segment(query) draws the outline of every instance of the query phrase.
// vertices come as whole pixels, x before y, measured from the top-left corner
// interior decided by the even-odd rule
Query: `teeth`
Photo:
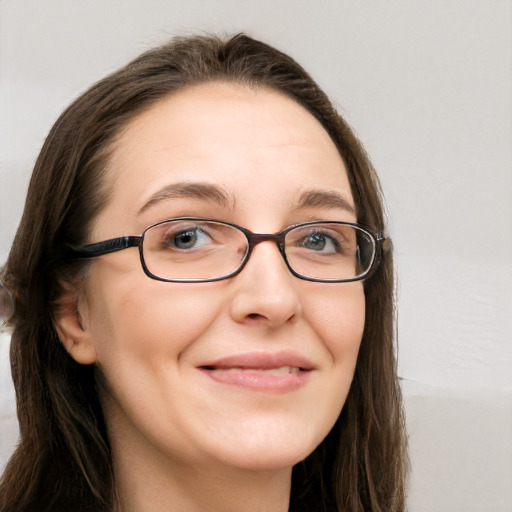
[[[296,367],[283,366],[283,367],[267,369],[240,368],[231,368],[223,370],[227,373],[234,373],[245,372],[266,374],[273,375],[281,375],[298,373],[300,370],[300,368]]]

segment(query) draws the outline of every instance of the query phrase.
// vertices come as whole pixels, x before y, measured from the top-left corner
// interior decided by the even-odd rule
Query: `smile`
[[[273,353],[261,353],[257,352],[226,357],[199,367],[201,371],[213,380],[221,384],[240,387],[255,391],[261,391],[273,393],[285,393],[297,390],[306,384],[314,369],[312,363],[296,354],[287,352]]]
[[[210,370],[215,370],[219,372],[234,373],[241,372],[260,373],[270,375],[283,375],[297,373],[302,370],[298,367],[282,366],[282,367],[266,369],[250,368],[229,368],[225,369],[219,368],[204,368]]]

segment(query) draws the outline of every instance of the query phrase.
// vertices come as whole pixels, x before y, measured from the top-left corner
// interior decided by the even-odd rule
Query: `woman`
[[[12,367],[18,402],[21,440],[5,471],[0,485],[1,511],[218,511],[396,511],[404,509],[405,442],[393,347],[393,277],[390,245],[383,235],[385,228],[378,180],[360,143],[310,76],[289,57],[260,42],[241,35],[225,40],[214,37],[181,38],[145,54],[92,87],[64,112],[48,136],[34,169],[24,214],[1,280],[17,294],[18,309],[12,321]]]

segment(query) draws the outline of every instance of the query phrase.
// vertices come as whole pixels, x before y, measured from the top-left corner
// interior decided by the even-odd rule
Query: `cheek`
[[[201,284],[194,287],[177,284],[154,281],[143,276],[139,279],[110,279],[110,286],[97,286],[92,296],[90,326],[98,350],[98,363],[105,371],[107,366],[119,366],[123,362],[154,367],[178,359],[181,353],[210,326],[217,316],[216,301],[200,290]]]
[[[323,344],[328,362],[326,370],[326,378],[323,382],[321,393],[325,401],[323,410],[326,417],[326,423],[330,429],[338,417],[344,404],[352,382],[365,324],[365,298],[362,283],[344,283],[317,297],[310,295],[311,303],[309,320]]]
[[[343,283],[339,285],[335,285],[329,290],[321,290],[321,294],[309,294],[305,297],[309,300],[304,310],[309,312],[309,320],[322,340],[332,359],[333,365],[345,364],[355,364],[365,325],[365,299],[363,287],[359,281],[355,283]]]
[[[316,444],[320,443],[334,425],[339,416],[344,405],[351,386],[365,324],[365,298],[362,283],[343,283],[306,294],[307,300],[304,309],[308,321],[321,341],[324,350],[326,363],[324,368],[323,377],[319,383],[319,387],[307,413],[309,417],[314,417],[318,419],[318,435],[315,439]]]
[[[183,354],[207,331],[218,316],[218,301],[210,294],[201,291],[202,285],[195,287],[155,281],[119,279],[117,285],[98,287],[94,300],[93,323],[94,337],[98,352],[97,365],[100,372],[103,391],[102,397],[104,409],[110,428],[127,428],[126,425],[133,425],[152,439],[156,431],[169,431],[175,435],[174,429],[182,421],[181,416],[188,405],[180,398],[187,395],[187,390],[183,387],[181,362]],[[147,423],[147,418],[152,418],[152,424]]]

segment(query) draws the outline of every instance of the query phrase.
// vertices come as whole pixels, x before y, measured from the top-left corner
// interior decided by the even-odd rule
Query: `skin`
[[[362,283],[323,284],[300,280],[289,272],[273,241],[258,244],[242,273],[228,280],[208,283],[166,283],[150,279],[143,273],[136,248],[103,256],[93,261],[88,284],[79,294],[76,306],[60,312],[55,324],[70,355],[83,364],[96,364],[103,381],[102,399],[111,440],[120,511],[286,511],[288,504],[292,466],[307,456],[322,441],[338,417],[350,387],[364,325],[365,305]],[[326,131],[304,108],[277,92],[224,83],[213,83],[187,88],[166,98],[130,122],[117,141],[109,165],[111,194],[109,202],[94,223],[89,242],[139,233],[155,222],[178,216],[198,216],[236,223],[256,232],[275,233],[294,223],[312,220],[356,221],[345,165]],[[198,366],[225,356],[257,352],[265,354],[288,350],[309,360],[315,368],[301,388],[280,394],[216,382],[200,371]],[[219,186],[227,201],[181,193],[162,194],[166,186],[191,182]],[[300,196],[310,190],[336,193],[345,201],[325,201],[298,207]]]

